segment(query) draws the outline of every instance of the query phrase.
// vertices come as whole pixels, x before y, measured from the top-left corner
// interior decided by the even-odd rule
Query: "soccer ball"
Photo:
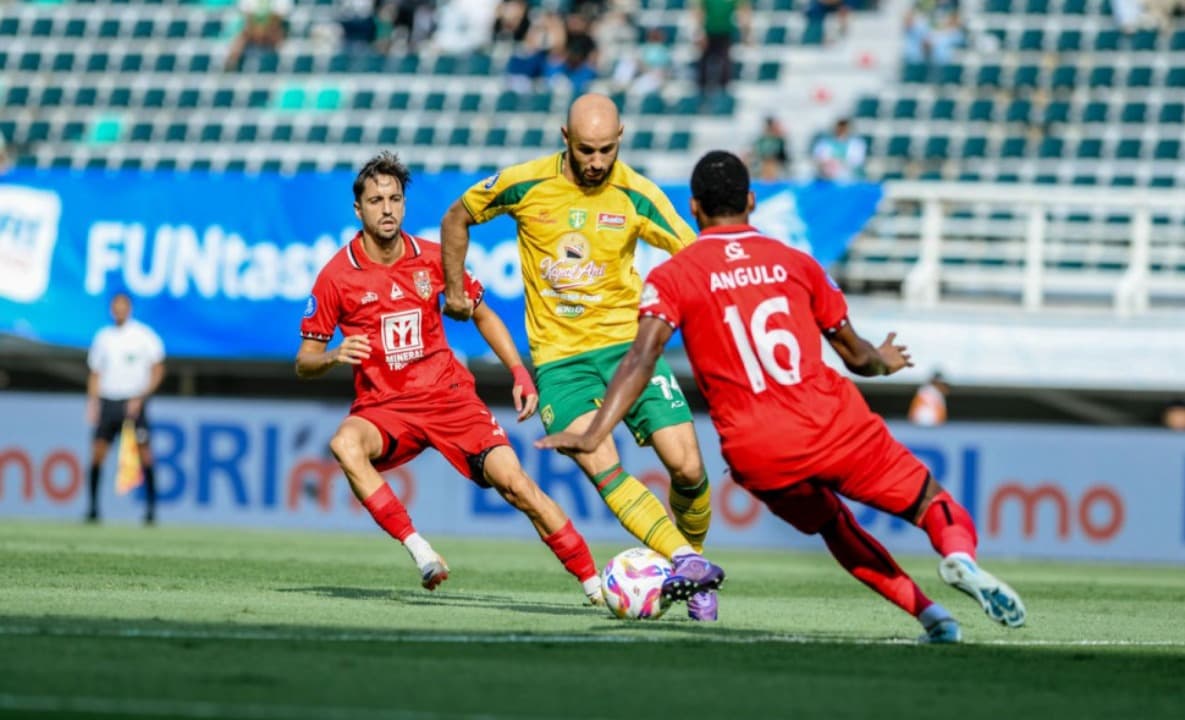
[[[673,568],[670,562],[659,554],[647,548],[633,548],[620,553],[612,559],[602,572],[602,593],[607,606],[614,615],[621,619],[658,619],[664,614],[671,603],[661,596],[662,583],[671,575]]]

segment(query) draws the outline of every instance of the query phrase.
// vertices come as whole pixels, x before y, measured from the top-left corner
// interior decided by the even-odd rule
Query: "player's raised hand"
[[[886,375],[890,375],[906,367],[914,367],[906,345],[895,344],[896,332],[890,332],[878,349],[880,355],[886,366]]]
[[[370,355],[370,341],[366,335],[356,335],[344,338],[342,344],[337,348],[335,361],[340,364],[359,365]]]
[[[515,408],[518,413],[518,421],[521,422],[533,415],[538,406],[539,397],[538,392],[529,372],[520,364],[510,369],[514,380],[512,394]]]
[[[566,454],[591,452],[596,446],[591,439],[582,434],[565,431],[542,438],[534,443],[537,449],[553,449]]]
[[[446,293],[443,313],[447,316],[456,320],[467,321],[471,318],[475,307],[474,302],[464,293],[455,296]]]

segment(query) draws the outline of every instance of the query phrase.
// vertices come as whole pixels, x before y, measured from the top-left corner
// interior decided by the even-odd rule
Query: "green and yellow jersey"
[[[461,201],[477,224],[508,212],[517,222],[526,309],[526,325],[533,362],[538,366],[600,348],[633,341],[637,328],[637,311],[642,281],[633,264],[638,239],[673,254],[693,242],[696,235],[675,211],[666,195],[653,183],[618,160],[605,183],[592,189],[577,185],[563,175],[563,152],[513,166],[467,190]]]

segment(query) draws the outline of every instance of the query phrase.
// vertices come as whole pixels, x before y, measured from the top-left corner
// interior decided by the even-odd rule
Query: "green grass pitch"
[[[0,716],[40,718],[416,718],[873,718],[1185,718],[1185,573],[1179,568],[991,561],[984,564],[1014,584],[1029,605],[1030,626],[1015,632],[990,623],[975,604],[937,580],[933,557],[904,558],[904,564],[930,594],[961,618],[968,643],[957,647],[915,646],[916,623],[847,576],[826,554],[722,550],[712,554],[730,573],[721,595],[721,621],[707,626],[690,622],[679,605],[659,622],[621,623],[600,609],[583,606],[580,590],[541,543],[438,537],[433,543],[449,560],[454,574],[437,593],[422,591],[405,551],[381,534],[327,534],[192,528],[68,525],[5,520],[0,526]],[[593,549],[602,564],[620,547],[598,546]]]

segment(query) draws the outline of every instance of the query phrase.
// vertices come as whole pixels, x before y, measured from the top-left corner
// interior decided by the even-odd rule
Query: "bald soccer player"
[[[637,333],[637,313],[642,283],[633,263],[638,239],[673,254],[695,241],[695,234],[656,185],[617,159],[624,130],[615,105],[606,95],[588,94],[574,100],[562,131],[565,150],[507,168],[470,188],[446,213],[441,226],[447,315],[459,319],[469,319],[474,305],[464,292],[465,263],[470,227],[506,213],[516,220],[526,306],[526,326],[540,394],[541,418],[548,433],[584,431],[604,397],[608,382]],[[710,493],[690,410],[670,367],[660,358],[646,390],[631,407],[624,420],[640,445],[652,445],[671,477],[669,500],[676,519],[673,524],[658,498],[623,468],[611,435],[591,451],[572,456],[627,531],[674,563],[674,572],[662,588],[667,599],[688,601],[689,616],[696,620],[716,620],[718,612],[715,590],[724,579],[723,570],[700,555],[710,522]]]

